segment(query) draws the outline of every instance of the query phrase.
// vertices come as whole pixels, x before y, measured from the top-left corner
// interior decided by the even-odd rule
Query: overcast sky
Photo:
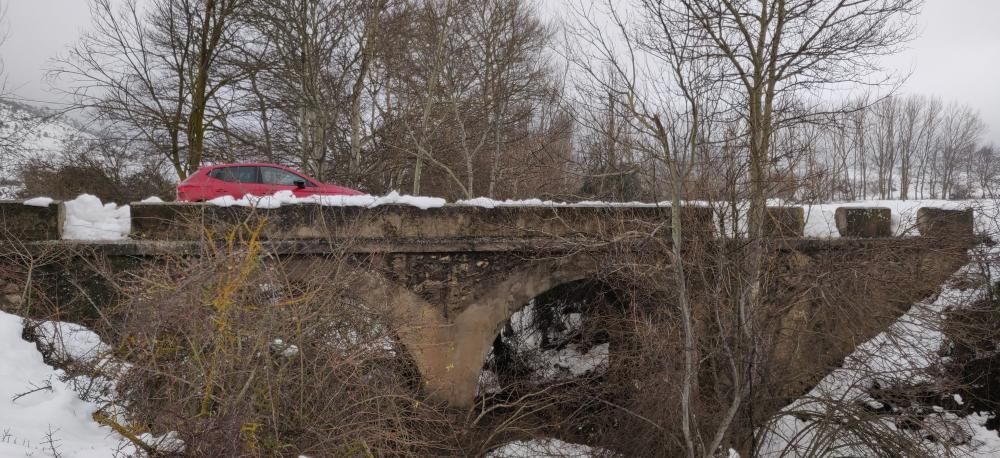
[[[958,101],[969,105],[980,111],[990,128],[989,139],[1000,143],[1000,0],[927,0],[920,21],[921,36],[911,44],[909,50],[889,61],[898,70],[913,71],[903,91],[939,96],[946,101]],[[7,40],[0,49],[7,74],[7,89],[23,99],[39,101],[55,101],[56,97],[42,79],[48,60],[62,52],[90,22],[88,0],[0,0],[7,5]],[[543,2],[558,2],[562,0],[539,0]]]

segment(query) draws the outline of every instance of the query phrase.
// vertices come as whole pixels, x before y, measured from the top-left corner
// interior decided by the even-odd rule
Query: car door
[[[261,180],[268,193],[272,194],[279,191],[286,190],[290,191],[297,196],[307,196],[314,193],[316,186],[312,181],[290,171],[276,167],[260,166]],[[300,188],[297,182],[301,182],[303,187]]]
[[[242,198],[245,194],[262,195],[266,194],[264,187],[260,182],[259,171],[257,166],[228,166],[218,168],[209,172],[209,177],[213,178],[212,185],[209,191],[213,193],[213,198],[227,195],[236,198]]]

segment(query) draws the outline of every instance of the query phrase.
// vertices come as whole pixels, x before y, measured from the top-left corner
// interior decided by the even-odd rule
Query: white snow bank
[[[59,455],[66,458],[101,457],[113,456],[119,448],[121,438],[109,428],[99,425],[90,415],[98,409],[98,405],[79,399],[69,384],[60,380],[64,373],[45,364],[34,344],[22,340],[22,319],[16,316],[0,312],[0,375],[0,425],[0,456],[52,456],[51,443]]]
[[[163,203],[164,201],[160,198],[156,196],[150,196],[140,201],[140,202],[145,203]]]
[[[608,451],[583,445],[569,443],[555,439],[536,439],[528,441],[517,441],[511,442],[491,451],[485,455],[485,458],[530,458],[553,457],[576,457],[580,458],[599,457],[607,457],[616,456]]]
[[[86,327],[71,323],[52,321],[38,322],[34,329],[40,343],[48,347],[52,352],[52,357],[59,361],[69,360],[84,361],[92,361],[109,350],[108,346],[102,342],[97,334]]]
[[[34,456],[37,450],[44,456],[54,455],[68,457],[145,456],[135,445],[93,420],[91,415],[99,410],[123,423],[127,421],[121,408],[112,402],[116,389],[114,380],[107,377],[117,377],[130,367],[109,356],[109,348],[97,334],[83,326],[67,322],[45,321],[32,323],[36,344],[21,340],[24,319],[0,312],[0,374],[18,374],[13,378],[0,378],[0,456]],[[164,453],[182,453],[185,445],[175,431],[158,436],[147,432],[136,435],[143,442]],[[91,364],[94,370],[72,376],[46,365],[39,348],[59,364]],[[19,423],[17,430],[10,426],[18,413],[31,418],[31,422]],[[3,403],[11,400],[14,410],[7,410]],[[19,394],[37,390],[15,399]]]
[[[47,197],[36,197],[24,201],[23,204],[29,206],[47,207],[54,202],[54,199]]]
[[[896,200],[872,200],[863,201],[808,205],[802,205],[805,215],[805,229],[803,234],[807,237],[836,238],[840,236],[836,227],[835,214],[837,207],[886,207],[892,211],[891,226],[894,236],[914,236],[919,234],[916,225],[916,219],[918,208],[925,207],[947,209],[959,209],[974,208],[979,209],[980,203],[973,201],[919,200],[900,201]]]
[[[242,198],[236,199],[230,196],[225,196],[209,200],[207,203],[223,207],[238,206],[246,206],[267,209],[278,208],[283,205],[306,204],[317,204],[325,206],[358,207],[364,207],[371,208],[383,205],[408,205],[423,209],[442,207],[446,203],[445,199],[432,197],[401,195],[395,191],[383,196],[361,195],[354,196],[340,195],[335,196],[325,195],[316,195],[304,197],[297,197],[291,191],[283,190],[269,196],[260,196],[246,195]]]
[[[119,207],[113,203],[102,204],[101,200],[95,196],[87,194],[83,194],[74,199],[65,202],[65,219],[63,227],[63,239],[74,240],[118,240],[127,238],[130,232],[130,209],[128,205]]]

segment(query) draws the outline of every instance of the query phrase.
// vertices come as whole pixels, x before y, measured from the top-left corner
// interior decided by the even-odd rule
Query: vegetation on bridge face
[[[12,285],[33,276],[30,315],[84,322],[98,330],[119,357],[136,369],[115,375],[122,397],[108,401],[127,407],[128,428],[178,432],[192,453],[313,453],[326,450],[376,450],[409,456],[478,454],[517,436],[525,429],[639,456],[652,449],[669,455],[683,448],[676,440],[682,427],[668,405],[678,402],[676,382],[686,371],[676,358],[685,348],[671,279],[675,261],[665,240],[647,235],[614,241],[566,241],[543,252],[461,253],[358,253],[341,239],[324,254],[271,254],[261,248],[260,222],[204,231],[223,238],[187,256],[163,254],[136,263],[135,257],[53,251],[44,263],[39,252],[9,253],[2,264]],[[696,373],[699,427],[718,421],[737,386],[730,367],[755,352],[755,389],[747,392],[728,437],[736,447],[783,405],[816,382],[859,342],[873,336],[962,262],[961,245],[946,250],[939,239],[913,238],[769,243],[758,344],[748,346],[739,319],[739,264],[730,260],[746,247],[739,239],[722,244],[698,239],[685,242],[689,292],[702,365]],[[577,323],[576,330],[526,353],[476,360],[474,376],[484,365],[497,375],[495,387],[481,391],[470,411],[444,405],[423,354],[441,349],[462,354],[468,341],[436,340],[449,335],[479,332],[479,339],[490,344],[511,313],[537,293],[525,294],[518,288],[552,279],[553,290],[541,289],[535,308],[550,324]],[[606,360],[569,378],[538,378],[523,362],[545,360],[545,351],[586,353],[602,344]],[[427,341],[412,337],[431,322],[411,319],[432,313],[447,332]],[[390,298],[368,293],[389,284],[417,313],[401,313]],[[587,280],[570,283],[592,285],[569,295],[559,278],[578,278],[582,266]],[[462,318],[468,310],[496,320],[484,323]],[[47,291],[62,278],[73,283],[68,291]],[[483,315],[474,307],[489,303],[501,309]],[[440,359],[444,373],[466,370]],[[553,296],[580,301],[554,307]]]
[[[111,356],[132,365],[124,372],[104,374],[115,379],[118,394],[105,401],[126,411],[118,420],[139,431],[176,431],[185,444],[185,453],[197,456],[334,454],[369,456],[377,452],[400,456],[463,455],[463,445],[448,427],[458,422],[456,413],[426,399],[408,353],[394,340],[399,325],[381,304],[363,304],[354,299],[351,288],[357,281],[344,267],[347,259],[334,255],[309,259],[274,259],[260,249],[259,227],[233,226],[219,245],[207,244],[198,256],[160,258],[137,269],[105,272],[120,289],[120,301],[103,303],[97,319],[87,320],[113,348]]]

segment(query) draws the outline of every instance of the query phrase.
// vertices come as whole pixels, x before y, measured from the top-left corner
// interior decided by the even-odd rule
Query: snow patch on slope
[[[58,118],[55,114],[48,114],[36,108],[20,104],[0,101],[0,138],[7,149],[0,158],[0,182],[9,181],[0,187],[0,197],[12,197],[20,188],[19,184],[13,182],[16,168],[33,159],[50,159],[62,152],[67,142],[77,138],[90,138],[91,135]]]
[[[529,458],[552,457],[572,457],[583,458],[616,456],[609,451],[578,444],[569,443],[555,439],[535,439],[535,440],[511,442],[491,451],[485,455],[485,458]]]
[[[874,407],[882,407],[866,393],[872,386],[893,386],[935,381],[930,370],[940,358],[938,351],[946,339],[942,329],[943,315],[948,308],[959,306],[987,293],[984,288],[964,289],[946,284],[939,295],[916,304],[884,332],[859,346],[855,352],[845,358],[843,366],[829,374],[806,395],[784,408],[763,433],[759,457],[798,456],[802,454],[848,456],[868,456],[874,451],[844,435],[833,425],[825,428],[818,426],[817,418],[833,422],[844,413],[837,411],[835,406],[864,403]],[[924,426],[949,436],[969,436],[968,443],[957,446],[965,456],[988,457],[1000,455],[1000,436],[984,427],[987,417],[978,414],[960,418],[955,414],[938,409],[939,421]],[[977,275],[981,266],[973,261],[952,276],[957,279]],[[865,419],[873,423],[873,428],[895,431],[899,428],[889,419]],[[947,446],[936,442],[925,442],[925,447],[932,449]],[[993,279],[1000,272],[1000,265],[993,265],[989,268]],[[992,250],[990,260],[1000,255],[1000,250]]]
[[[21,339],[23,327],[21,317],[0,312],[0,375],[0,436],[0,456],[50,456],[54,447],[61,456],[68,458],[111,457],[119,447],[121,439],[109,428],[99,425],[90,415],[99,409],[96,404],[81,400],[71,386],[62,380],[64,373],[45,364],[35,345]],[[85,348],[75,342],[69,346],[73,352]]]

